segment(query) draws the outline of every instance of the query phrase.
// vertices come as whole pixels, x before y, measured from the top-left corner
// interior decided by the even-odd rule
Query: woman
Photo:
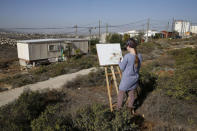
[[[127,42],[127,49],[129,53],[126,54],[123,59],[122,62],[119,62],[119,66],[121,70],[123,73],[121,81],[119,87],[118,97],[117,106],[118,110],[122,107],[123,99],[125,92],[128,92],[129,98],[128,103],[128,107],[131,112],[134,113],[134,109],[133,105],[134,101],[134,90],[137,86],[138,85],[139,73],[140,68],[142,60],[142,57],[139,53],[138,55],[136,48],[137,44],[134,39],[130,38]]]

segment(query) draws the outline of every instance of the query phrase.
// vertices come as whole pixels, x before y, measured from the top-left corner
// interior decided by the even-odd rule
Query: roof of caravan
[[[21,40],[16,42],[19,43],[37,43],[52,42],[56,42],[71,41],[88,41],[88,39],[74,38],[61,38],[59,39],[39,39],[25,40]]]

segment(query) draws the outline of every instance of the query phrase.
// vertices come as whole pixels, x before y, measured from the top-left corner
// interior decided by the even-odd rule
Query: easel
[[[116,74],[118,74],[121,80],[122,75],[120,69],[118,65],[111,65],[109,66],[105,66],[105,69],[106,83],[108,93],[110,108],[111,111],[113,111],[112,100],[111,94],[113,85],[113,81],[114,83],[114,85],[116,90],[117,96],[118,94],[118,87],[117,83]],[[114,71],[114,67],[116,67],[117,71],[117,72]],[[108,71],[109,68],[111,71],[111,73],[109,72]]]

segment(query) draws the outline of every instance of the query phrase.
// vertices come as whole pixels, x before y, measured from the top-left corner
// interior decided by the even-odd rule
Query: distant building
[[[158,31],[154,30],[148,30],[148,32],[145,32],[144,37],[147,37],[147,33],[148,34],[148,38],[149,37],[153,36],[153,37],[158,33],[160,33]]]
[[[191,33],[197,34],[197,25],[194,25],[190,26],[190,29]]]
[[[134,37],[139,35],[140,31],[136,30],[131,30],[123,33],[125,34],[129,34],[131,36],[129,37]]]
[[[178,32],[180,36],[187,36],[188,34],[189,31],[190,33],[190,22],[181,20],[176,20],[174,23],[174,31],[177,31]]]
[[[66,56],[74,55],[80,53],[88,53],[89,49],[89,44],[87,39],[71,38],[62,38],[60,39],[41,39],[27,40],[17,41],[17,49],[19,61],[20,65],[24,66],[31,65],[35,65],[36,63],[47,62],[54,62],[64,58],[64,54]]]
[[[103,33],[102,35],[101,33],[100,41],[98,42],[102,43],[106,43],[106,38],[108,34],[109,36],[109,33]]]
[[[159,33],[157,33],[162,35],[159,37],[164,38],[169,38],[173,36],[173,33],[171,32],[166,31],[162,31]]]

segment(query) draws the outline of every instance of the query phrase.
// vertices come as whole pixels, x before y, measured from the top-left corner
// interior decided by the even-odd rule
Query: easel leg
[[[111,66],[112,78],[113,76],[114,84],[116,89],[117,95],[118,93],[118,89],[117,82],[114,70],[113,66]]]
[[[120,76],[120,80],[122,77],[122,76],[119,66],[117,66],[117,69]]]
[[[110,93],[112,94],[113,82],[113,78],[111,76],[110,83]]]
[[[109,81],[108,76],[107,67],[105,67],[105,71],[106,81],[108,93],[109,101],[110,106],[110,110],[113,111],[112,104],[111,91],[110,92]]]

